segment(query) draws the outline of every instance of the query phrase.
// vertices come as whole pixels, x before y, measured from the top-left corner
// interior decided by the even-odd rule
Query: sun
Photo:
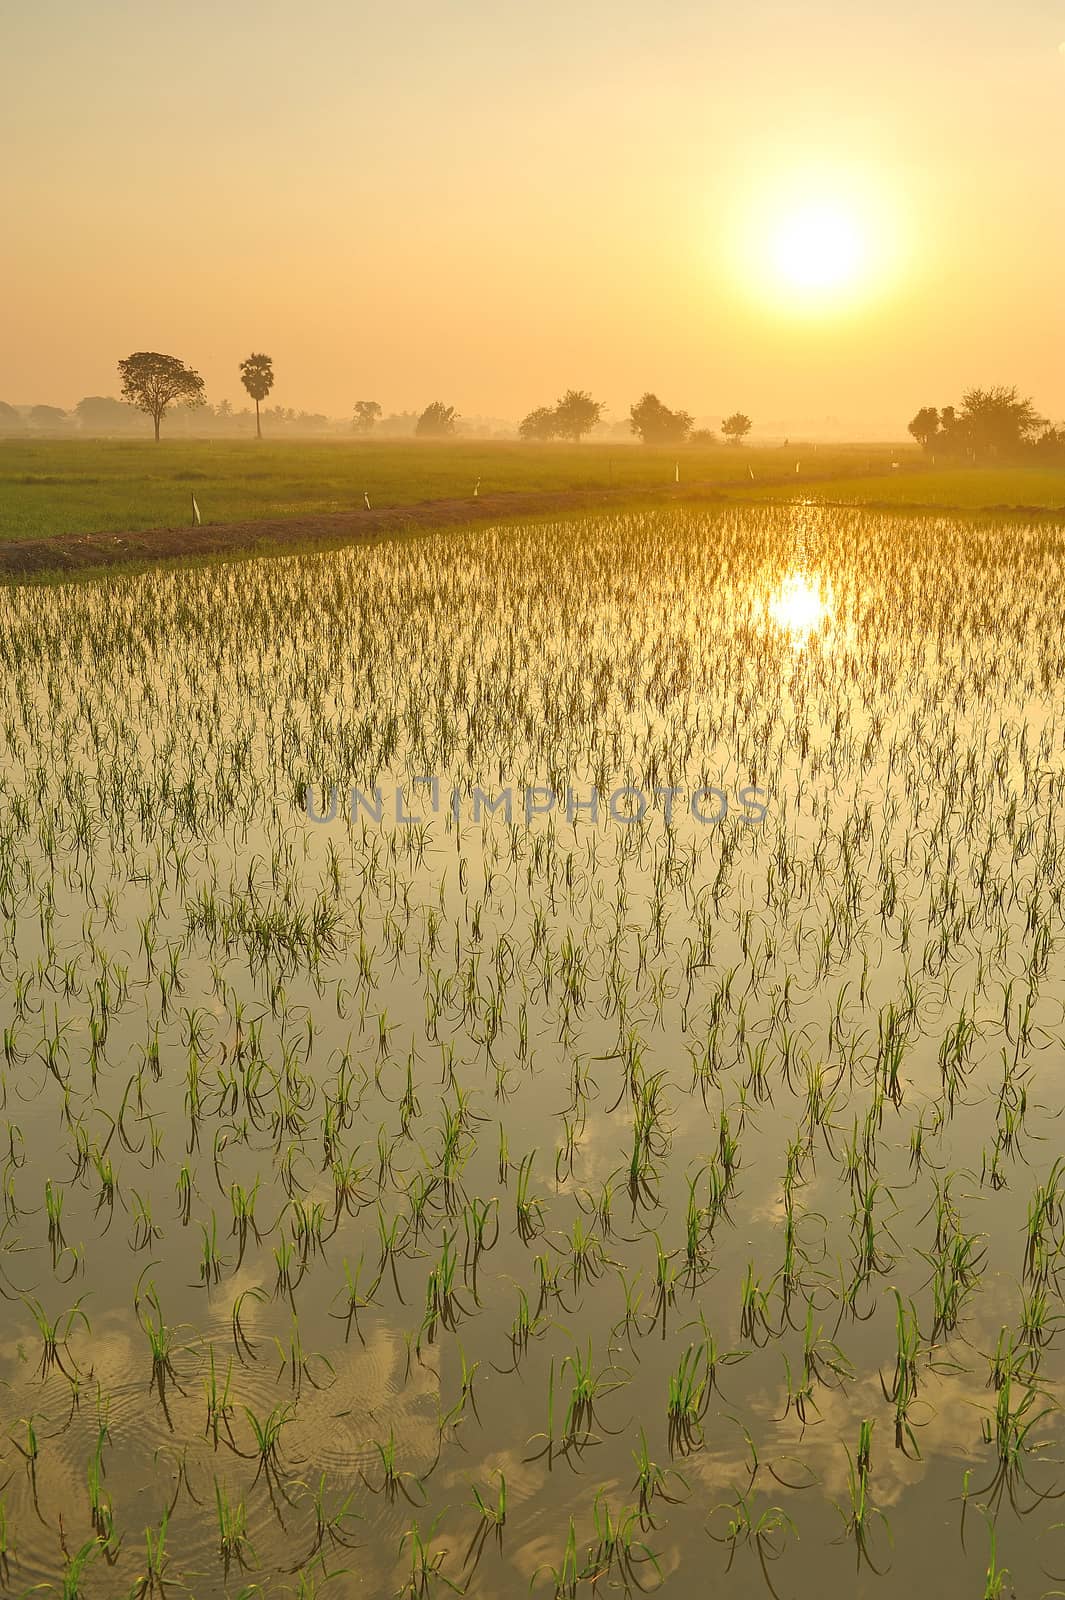
[[[902,290],[914,259],[911,207],[889,162],[881,164],[812,157],[787,168],[775,167],[768,156],[752,161],[743,187],[733,191],[727,228],[718,237],[717,250],[730,259],[733,284],[764,315],[799,324],[821,325],[867,311],[875,302]]]
[[[769,243],[769,260],[775,277],[781,285],[805,294],[820,296],[851,288],[860,280],[866,262],[867,248],[859,220],[840,207],[829,204],[806,204],[785,215],[772,231]]]

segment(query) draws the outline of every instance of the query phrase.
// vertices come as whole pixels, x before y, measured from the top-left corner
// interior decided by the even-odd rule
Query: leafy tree
[[[7,433],[18,431],[22,431],[25,425],[21,415],[16,408],[5,402],[0,402],[0,432]]]
[[[753,421],[743,412],[736,412],[722,421],[721,432],[733,443],[738,445],[751,430]]]
[[[944,406],[940,412],[940,429],[936,442],[937,453],[953,457],[964,457],[971,456],[971,448],[967,429],[962,423],[954,406]]]
[[[82,429],[88,432],[102,432],[129,431],[131,426],[141,427],[139,420],[131,415],[129,406],[115,397],[88,396],[82,398],[76,405],[74,413]]]
[[[1015,387],[997,386],[988,389],[972,388],[963,395],[961,407],[945,406],[938,413],[934,407],[923,407],[908,425],[909,431],[926,451],[934,447],[944,455],[976,461],[992,458],[1017,459],[1034,449],[1048,429],[1048,422],[1037,413],[1031,400],[1021,398]],[[1042,448],[1052,451],[1053,445]]]
[[[717,437],[712,429],[703,428],[692,430],[687,441],[691,445],[702,447],[713,445],[717,443]]]
[[[998,386],[987,390],[972,388],[964,394],[958,421],[965,431],[974,457],[980,459],[989,456],[1015,456],[1047,425],[1047,421],[1036,412],[1031,399],[1021,400],[1015,387]]]
[[[354,409],[353,428],[356,433],[363,434],[369,434],[373,429],[376,421],[382,414],[382,408],[378,402],[370,400],[361,400],[356,402]]]
[[[556,409],[548,407],[539,407],[528,414],[519,425],[519,436],[526,440],[546,441],[555,438],[558,433],[558,421]]]
[[[267,398],[274,384],[274,375],[271,358],[267,354],[253,353],[240,364],[241,380],[250,397],[255,400],[256,412],[256,437],[261,440],[260,409],[260,402]]]
[[[674,411],[666,406],[651,392],[644,394],[640,401],[630,408],[630,421],[631,431],[640,437],[645,444],[660,444],[683,443],[691,431],[693,419],[686,411]]]
[[[1048,426],[1035,440],[1032,447],[1034,455],[1042,461],[1059,465],[1065,462],[1065,427]]]
[[[936,407],[922,407],[908,425],[908,431],[920,445],[925,452],[929,452],[940,435],[940,416]]]
[[[379,435],[385,437],[405,437],[414,436],[418,420],[418,414],[414,412],[387,413],[381,420],[376,430]]]
[[[29,420],[32,425],[37,428],[54,430],[64,426],[68,420],[67,413],[60,408],[44,404],[39,404],[32,407],[29,413]]]
[[[570,439],[577,443],[597,424],[605,407],[604,403],[594,401],[588,391],[569,389],[559,400],[554,411],[556,430],[560,437]]]
[[[416,435],[422,437],[448,437],[455,433],[458,420],[458,416],[453,406],[447,406],[437,400],[426,407],[418,419],[415,430]]]
[[[195,408],[205,402],[205,385],[200,375],[175,357],[155,352],[137,352],[118,362],[118,369],[122,384],[122,396],[129,405],[150,415],[154,424],[155,441],[159,442],[161,421],[170,405],[177,403]]]

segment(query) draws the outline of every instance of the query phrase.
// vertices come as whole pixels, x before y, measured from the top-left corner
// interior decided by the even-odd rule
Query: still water
[[[1048,1594],[1064,1583],[1061,1326],[1065,646],[1060,623],[1061,535],[1058,529],[787,508],[726,508],[386,540],[373,548],[6,591],[0,639],[0,1022],[0,1591],[79,1594],[560,1596],[651,1591],[781,1596]]]

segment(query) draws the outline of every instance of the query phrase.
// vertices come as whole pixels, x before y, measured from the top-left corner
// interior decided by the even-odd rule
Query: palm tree
[[[256,406],[256,424],[257,438],[261,440],[260,410],[260,402],[266,399],[273,387],[274,376],[271,358],[267,354],[253,353],[240,364],[241,380],[250,397],[254,399]]]

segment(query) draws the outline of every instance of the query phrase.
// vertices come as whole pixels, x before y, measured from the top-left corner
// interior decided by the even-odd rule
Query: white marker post
[[[193,524],[195,526],[201,526],[202,522],[200,510],[194,492],[191,496]]]

